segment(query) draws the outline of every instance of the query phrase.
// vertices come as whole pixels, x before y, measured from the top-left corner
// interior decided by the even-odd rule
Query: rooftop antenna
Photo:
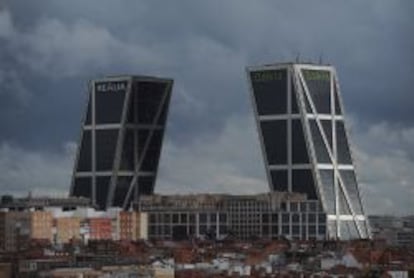
[[[319,64],[322,65],[323,61],[323,52],[321,52],[319,58]]]
[[[297,52],[296,59],[296,63],[299,63],[300,61],[300,52]]]

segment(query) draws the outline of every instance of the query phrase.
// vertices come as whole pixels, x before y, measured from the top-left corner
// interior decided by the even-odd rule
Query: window
[[[317,199],[317,194],[316,196],[314,181],[312,173],[310,169],[306,170],[301,169],[299,170],[292,170],[292,192],[305,193],[309,199],[313,200]]]
[[[286,120],[278,120],[274,121],[267,121],[260,124],[263,137],[264,145],[267,159],[268,163],[272,165],[274,164],[278,165],[283,164],[287,164],[287,127]]]
[[[302,73],[309,91],[311,97],[315,106],[317,113],[321,113],[330,114],[331,110],[330,83],[331,85],[330,78],[330,71],[312,70],[302,70]]]
[[[259,115],[286,114],[287,110],[287,85],[286,70],[268,70],[266,71],[257,71],[251,73],[251,78],[254,96],[257,108]]]
[[[272,182],[274,191],[288,191],[288,175],[287,170],[272,170],[271,172],[270,170]]]

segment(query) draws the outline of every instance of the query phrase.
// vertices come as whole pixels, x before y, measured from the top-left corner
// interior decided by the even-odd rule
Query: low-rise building
[[[77,239],[81,239],[80,231],[81,223],[81,219],[77,217],[61,217],[59,218],[55,218],[54,221],[54,242],[60,244],[67,243],[72,240]]]
[[[7,251],[16,251],[19,249],[23,249],[26,247],[30,240],[45,240],[49,242],[52,240],[52,217],[51,213],[43,211],[0,211],[0,249]]]
[[[89,227],[90,239],[93,240],[112,239],[112,222],[111,218],[105,217],[100,217],[98,218],[91,218],[87,219],[87,220]]]
[[[148,213],[148,238],[153,239],[170,239],[177,240],[195,237],[223,238],[227,236],[232,236],[240,239],[259,238],[276,238],[281,236],[292,239],[325,239],[327,234],[326,217],[319,202],[312,200],[307,200],[305,195],[301,194],[282,192],[275,192],[265,194],[237,196],[233,195],[208,194],[188,195],[176,195],[164,196],[160,195],[142,196],[136,204],[135,208],[140,212]]]

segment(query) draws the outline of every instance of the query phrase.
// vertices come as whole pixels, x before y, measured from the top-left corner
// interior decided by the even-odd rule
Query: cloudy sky
[[[174,78],[175,82],[165,143],[162,153],[157,192],[212,192],[253,193],[267,190],[264,168],[248,95],[244,69],[248,65],[294,60],[299,53],[303,61],[318,61],[321,55],[324,61],[335,65],[338,71],[360,180],[360,189],[368,213],[414,214],[414,120],[413,116],[414,94],[411,83],[414,75],[414,1],[222,1],[142,1],[78,0],[66,1],[44,0],[0,0],[0,192],[24,195],[30,190],[37,194],[67,195],[81,119],[85,103],[87,81],[92,78],[123,73],[159,75]]]

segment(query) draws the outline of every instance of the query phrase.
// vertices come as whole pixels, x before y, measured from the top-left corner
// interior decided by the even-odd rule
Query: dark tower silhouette
[[[113,206],[128,208],[133,200],[142,194],[153,194],[162,143],[166,122],[173,81],[168,79],[144,76],[122,76],[94,80],[90,82],[86,115],[82,124],[82,131],[74,168],[70,195],[89,197],[101,210]]]

